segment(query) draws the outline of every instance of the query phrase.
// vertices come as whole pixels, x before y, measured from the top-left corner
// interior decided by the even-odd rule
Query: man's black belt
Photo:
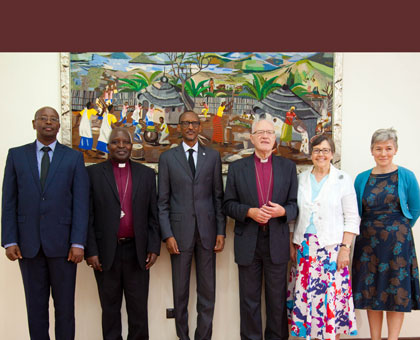
[[[117,242],[119,243],[117,244],[125,244],[133,241],[135,239],[133,238],[123,237],[125,238],[118,238]]]

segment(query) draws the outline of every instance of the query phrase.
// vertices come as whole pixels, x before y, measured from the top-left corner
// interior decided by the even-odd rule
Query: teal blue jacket
[[[418,183],[413,172],[403,167],[399,166],[398,169],[398,193],[402,211],[405,217],[409,219],[412,227],[414,225],[420,214],[420,191]],[[370,169],[359,174],[356,178],[355,183],[355,187],[358,203],[359,215],[362,216],[362,199],[365,187],[372,170]]]

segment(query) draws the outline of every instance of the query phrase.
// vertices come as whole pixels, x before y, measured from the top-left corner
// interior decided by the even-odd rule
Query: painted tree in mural
[[[152,73],[150,77],[148,77],[146,73],[140,71],[136,74],[132,76],[134,77],[130,79],[126,78],[122,78],[118,80],[122,82],[120,86],[121,92],[138,92],[150,85],[156,80],[156,77],[163,71],[156,71]]]
[[[193,78],[186,82],[185,87],[186,92],[193,98],[194,102],[194,107],[196,102],[196,98],[201,97],[209,97],[207,96],[215,97],[214,93],[208,91],[210,87],[209,85],[205,86],[206,83],[209,83],[209,79],[204,80],[196,84]]]
[[[186,94],[187,94],[186,86],[187,82],[194,76],[209,66],[211,59],[201,52],[169,52],[164,54],[170,59],[171,65],[171,72],[173,76],[181,81],[181,97],[185,105],[188,110],[192,110],[193,106],[187,98]]]
[[[258,75],[252,74],[254,79],[252,84],[247,81],[243,83],[243,87],[244,86],[248,93],[241,94],[241,96],[246,96],[251,97],[258,100],[263,100],[266,96],[277,88],[283,85],[274,82],[279,76],[275,76],[269,79],[264,78],[262,75]]]

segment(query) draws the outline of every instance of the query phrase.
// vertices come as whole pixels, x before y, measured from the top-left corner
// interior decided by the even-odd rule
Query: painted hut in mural
[[[316,134],[317,119],[322,116],[312,107],[289,89],[287,85],[284,86],[272,92],[265,98],[257,103],[253,108],[254,112],[258,114],[267,113],[271,114],[274,117],[279,117],[284,123],[286,114],[292,106],[294,106],[296,115],[305,125],[309,140]]]
[[[138,102],[143,105],[143,117],[148,110],[153,104],[154,111],[154,115],[153,119],[154,123],[159,123],[159,117],[164,116],[166,124],[177,124],[180,114],[185,111],[185,106],[178,89],[169,83],[167,76],[162,76],[160,81],[148,86],[148,87],[137,93]]]

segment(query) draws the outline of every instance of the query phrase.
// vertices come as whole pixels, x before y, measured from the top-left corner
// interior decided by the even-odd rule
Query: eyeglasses
[[[42,120],[40,121],[45,122],[50,121],[54,123],[58,123],[59,121],[59,119],[55,117],[40,116],[42,117],[37,117],[36,120]]]
[[[330,153],[331,149],[327,148],[323,148],[325,149],[313,149],[312,152],[313,154],[317,155],[321,153],[321,154],[326,155]]]
[[[273,130],[257,130],[252,133],[254,135],[261,136],[265,134],[269,136],[273,136],[275,133],[275,131]]]
[[[198,121],[181,121],[180,124],[183,128],[185,128],[189,127],[190,123],[193,127],[193,128],[197,128],[200,124],[200,122]]]

